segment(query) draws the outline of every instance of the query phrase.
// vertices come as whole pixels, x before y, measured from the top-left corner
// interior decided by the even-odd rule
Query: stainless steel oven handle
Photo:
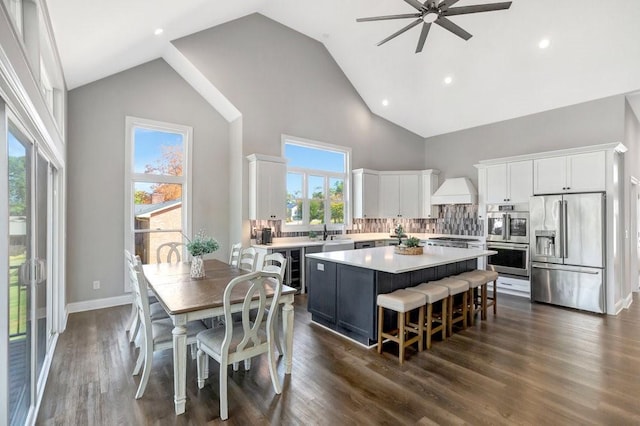
[[[503,214],[502,217],[502,239],[505,240],[507,239],[507,214]]]
[[[510,240],[511,236],[511,216],[510,214],[506,214],[506,221],[505,225],[506,233],[506,240]]]
[[[505,244],[489,242],[487,244],[487,249],[490,250],[491,248],[508,249],[513,250],[524,251],[528,252],[529,246],[530,245],[522,244]]]

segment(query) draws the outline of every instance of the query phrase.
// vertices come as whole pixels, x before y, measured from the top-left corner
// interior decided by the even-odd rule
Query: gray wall
[[[477,170],[472,166],[482,160],[547,151],[605,143],[622,142],[624,138],[624,120],[625,98],[621,95],[548,111],[523,117],[433,137],[427,138],[426,164],[428,168],[436,168],[442,171],[441,178],[465,176],[471,178],[477,187]]]
[[[626,295],[632,291],[638,291],[638,271],[639,265],[637,241],[638,229],[638,216],[640,213],[638,210],[638,194],[640,194],[640,185],[631,183],[632,177],[640,181],[640,122],[628,102],[625,102],[624,131],[624,143],[628,150],[625,154],[625,162],[624,166],[625,176],[624,181],[627,188],[625,192],[625,227],[628,231],[626,243],[627,247],[626,254],[627,276],[625,280],[626,284],[623,289],[623,294]]]
[[[424,165],[424,139],[377,116],[373,115],[323,45],[314,40],[259,14],[253,14],[178,40],[173,43],[243,114],[243,154],[258,153],[281,156],[281,133],[339,145],[352,147],[353,168],[365,167],[382,170],[407,169],[421,169]]]
[[[218,113],[162,60],[156,60],[73,90],[69,92],[68,182],[67,285],[67,303],[123,295],[124,264],[123,259],[124,237],[124,185],[125,119],[127,115],[189,126],[193,127],[193,184],[192,188],[193,230],[205,229],[221,242],[221,250],[215,256],[225,260],[228,252],[229,143],[228,124]],[[92,290],[92,280],[101,280],[101,290]]]

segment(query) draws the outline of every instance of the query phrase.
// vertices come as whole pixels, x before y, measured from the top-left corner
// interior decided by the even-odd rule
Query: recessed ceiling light
[[[447,76],[444,78],[444,82],[446,85],[450,85],[452,83],[453,79],[451,76]]]
[[[386,107],[387,106],[389,105],[389,101],[387,99],[383,99],[385,100],[382,100],[382,105]]]
[[[157,28],[154,32],[154,33],[156,36],[160,35],[165,31],[161,28]]]
[[[549,47],[550,45],[550,40],[546,38],[543,39],[539,41],[538,46],[540,49],[545,49]]]

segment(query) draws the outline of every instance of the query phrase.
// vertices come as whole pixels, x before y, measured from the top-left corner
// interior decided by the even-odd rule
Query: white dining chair
[[[282,285],[277,274],[268,272],[260,271],[237,277],[231,280],[225,289],[223,299],[225,326],[211,329],[198,333],[197,338],[198,353],[197,357],[198,387],[202,389],[209,374],[209,355],[219,363],[219,390],[220,416],[222,420],[228,419],[228,399],[227,395],[228,365],[248,359],[261,354],[267,353],[272,384],[276,394],[281,394],[282,388],[276,369],[276,361],[273,348],[273,331],[276,308],[282,289]],[[232,321],[231,302],[231,295],[237,296],[238,291],[244,294],[242,306],[242,322],[236,322]],[[255,322],[250,319],[250,313],[251,309],[257,309]],[[268,320],[262,321],[266,314]],[[273,293],[272,297],[268,297],[269,293]]]
[[[151,321],[148,297],[148,289],[146,281],[142,275],[140,268],[132,264],[129,268],[129,276],[132,288],[134,292],[139,315],[142,333],[142,343],[139,356],[132,375],[138,375],[143,367],[142,376],[135,397],[137,399],[141,398],[145,392],[153,362],[153,353],[160,350],[171,349],[173,346],[173,336],[172,331],[174,327],[171,318]],[[186,326],[187,330],[187,345],[196,343],[196,334],[207,329],[201,321],[189,321]]]
[[[249,248],[242,249],[240,255],[239,260],[239,264],[238,266],[240,270],[243,270],[248,272],[252,272],[256,271],[257,263],[258,258],[256,249],[252,247],[247,247]]]
[[[271,253],[264,256],[262,271],[277,273],[280,279],[280,283],[283,284],[286,270],[287,260],[281,253]],[[274,331],[274,341],[279,354],[283,355],[284,353],[280,336],[280,332],[282,328],[281,317],[281,307],[279,305],[275,313],[276,317],[274,321],[275,326]],[[250,368],[245,361],[245,367],[246,369]]]
[[[237,243],[232,245],[230,255],[229,262],[228,262],[230,266],[235,267],[239,267],[239,262],[241,250],[242,246],[241,243]]]
[[[128,323],[128,328],[126,329],[129,333],[129,342],[135,342],[138,347],[137,340],[136,342],[140,328],[140,313],[135,298],[135,293],[132,288],[132,293],[133,297],[131,317]],[[152,321],[168,318],[169,316],[159,302],[155,298],[152,292],[149,291],[149,303],[150,317]],[[125,253],[126,267],[133,267],[135,270],[140,271],[140,264],[141,264],[139,256],[135,256],[125,249]]]
[[[173,263],[173,258],[175,257],[175,262],[177,263],[181,262],[184,244],[180,242],[168,242],[159,245],[156,251],[156,259],[157,263]]]

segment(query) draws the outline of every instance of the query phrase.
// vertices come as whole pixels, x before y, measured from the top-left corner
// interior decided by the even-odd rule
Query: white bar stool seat
[[[426,301],[426,312],[423,320],[424,322],[426,337],[426,348],[431,349],[431,337],[440,331],[442,334],[442,341],[446,340],[447,325],[447,310],[449,291],[448,287],[438,285],[430,283],[423,283],[416,286],[408,288],[405,290],[419,292],[425,295]],[[438,302],[441,302],[441,311],[439,316],[434,316],[433,309],[433,305]],[[434,319],[440,324],[433,328]]]

